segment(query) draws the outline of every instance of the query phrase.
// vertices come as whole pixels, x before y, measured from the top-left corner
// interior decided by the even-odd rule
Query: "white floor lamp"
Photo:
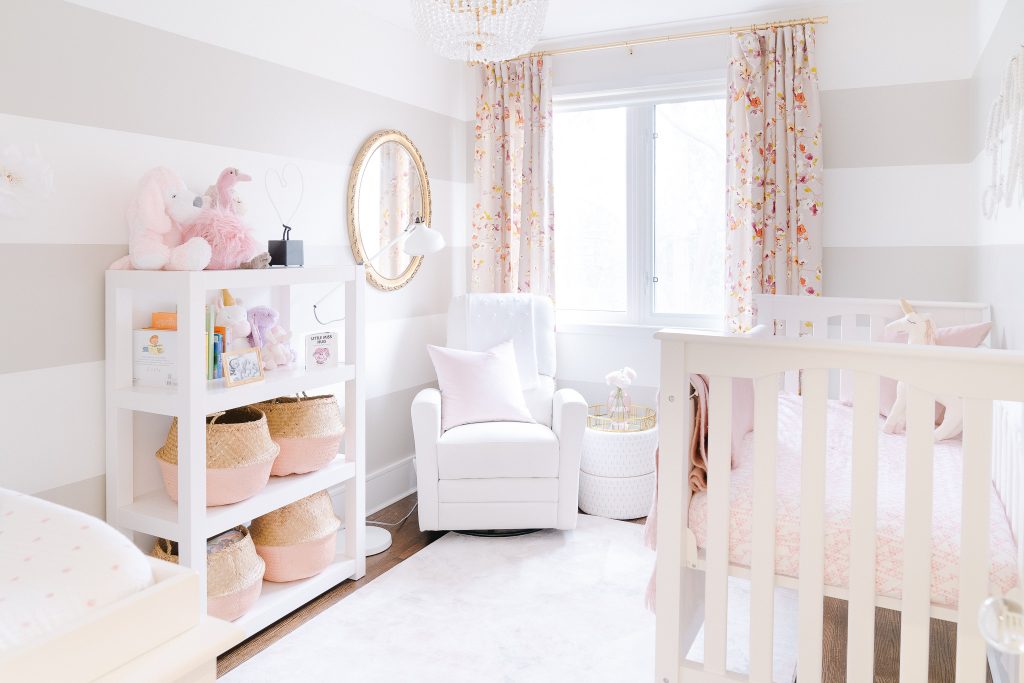
[[[444,237],[437,231],[432,229],[418,217],[400,233],[364,262],[371,262],[403,239],[402,251],[411,256],[425,256],[441,250],[445,245]],[[387,529],[367,523],[365,537],[366,555],[376,555],[386,550],[392,545],[392,535]],[[339,289],[339,285],[320,298],[313,306],[314,317],[320,324],[327,324],[344,318],[323,322],[317,315],[317,308],[326,298]]]

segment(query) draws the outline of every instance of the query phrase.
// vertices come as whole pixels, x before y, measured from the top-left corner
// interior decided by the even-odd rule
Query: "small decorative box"
[[[268,249],[271,259],[270,266],[304,266],[303,240],[290,240],[291,227],[285,225],[281,240],[268,240]]]

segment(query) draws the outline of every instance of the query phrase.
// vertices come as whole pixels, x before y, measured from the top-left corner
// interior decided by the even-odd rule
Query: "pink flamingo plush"
[[[234,192],[234,186],[241,181],[252,181],[251,176],[242,172],[237,167],[228,167],[221,172],[215,184],[208,187],[204,195],[204,207],[226,209],[238,215],[244,215],[245,207],[241,200]]]

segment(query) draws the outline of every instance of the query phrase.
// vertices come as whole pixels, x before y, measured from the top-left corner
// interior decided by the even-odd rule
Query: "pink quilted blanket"
[[[957,600],[959,575],[962,461],[960,440],[936,442],[934,451],[931,586],[933,604],[954,606]],[[828,410],[827,472],[825,522],[825,584],[838,587],[847,587],[850,565],[852,408],[830,400]],[[905,436],[879,433],[876,589],[880,596],[901,597],[903,557],[903,517],[905,482]],[[784,394],[779,397],[777,488],[776,573],[796,578],[799,566],[800,502],[801,398]],[[734,462],[730,480],[730,563],[749,567],[751,557],[753,470],[753,434],[748,434],[734,453]],[[991,587],[1004,592],[1017,584],[1016,544],[998,494],[993,490],[990,503]],[[694,493],[689,507],[689,524],[701,549],[706,546],[707,492]]]

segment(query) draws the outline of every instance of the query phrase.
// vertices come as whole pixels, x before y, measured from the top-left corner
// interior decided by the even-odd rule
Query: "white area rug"
[[[643,595],[656,555],[642,546],[640,525],[581,515],[577,530],[570,532],[544,531],[512,538],[482,538],[450,533],[338,603],[226,675],[222,680],[231,683],[300,681],[452,683],[645,682],[654,679],[654,616],[643,607]]]

